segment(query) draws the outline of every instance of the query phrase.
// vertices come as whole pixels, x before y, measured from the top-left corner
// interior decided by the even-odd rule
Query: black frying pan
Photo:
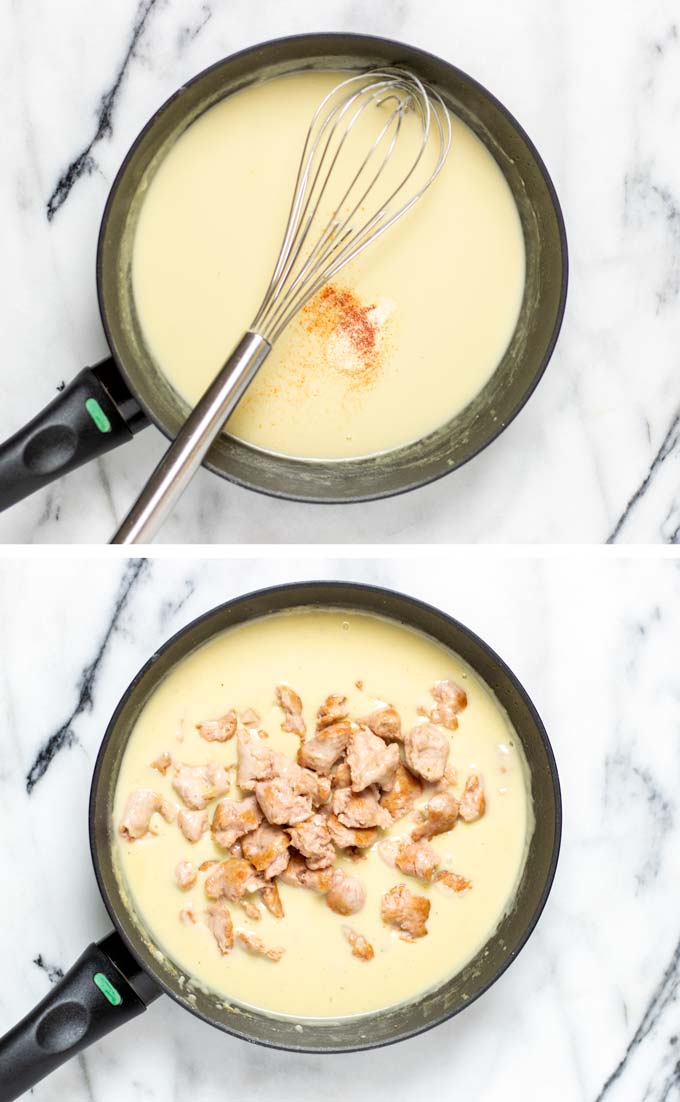
[[[309,582],[263,590],[238,598],[207,613],[179,632],[150,659],[125,692],[107,728],[96,763],[91,790],[89,824],[92,859],[101,894],[116,930],[97,945],[91,944],[64,978],[26,1018],[0,1040],[0,1102],[10,1102],[77,1052],[139,1013],[163,991],[208,1023],[244,1039],[277,1048],[314,1053],[342,1052],[380,1046],[411,1037],[457,1014],[487,990],[516,957],[534,929],[550,891],[558,857],[561,832],[561,801],[557,769],[546,731],[527,693],[501,659],[474,633],[444,613],[410,597],[371,586],[333,582]],[[126,744],[141,709],[168,672],[190,653],[223,630],[268,613],[307,606],[335,607],[379,614],[417,629],[458,653],[483,678],[505,708],[522,742],[529,767],[536,825],[515,903],[487,944],[458,975],[415,1000],[394,1009],[339,1022],[305,1023],[301,1032],[298,1022],[245,1008],[231,1009],[217,998],[192,986],[188,977],[173,966],[158,960],[121,896],[112,861],[112,807],[118,774]]]
[[[100,310],[112,357],[84,371],[40,414],[0,448],[0,509],[6,508],[63,474],[125,442],[150,421],[172,439],[189,410],[165,379],[146,348],[135,312],[130,275],[132,244],[142,199],[140,185],[152,175],[175,140],[206,108],[250,83],[295,70],[402,64],[435,86],[447,104],[484,142],[499,163],[517,203],[525,238],[527,270],[523,304],[510,346],[492,378],[470,405],[447,424],[421,440],[382,456],[340,462],[297,460],[271,455],[223,434],[216,441],[204,461],[211,470],[243,486],[279,497],[312,502],[354,502],[389,496],[424,485],[464,464],[490,443],[512,421],[537,386],[552,353],[564,313],[568,264],[564,224],[555,191],[541,158],[517,121],[485,88],[449,63],[414,47],[379,38],[342,34],[314,34],[275,40],[235,54],[204,71],[175,94],[159,109],[133,144],[112,187],[103,216],[97,251],[97,283]]]

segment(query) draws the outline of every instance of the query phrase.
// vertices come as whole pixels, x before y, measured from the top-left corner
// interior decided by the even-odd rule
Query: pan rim
[[[552,178],[536,146],[520,123],[505,105],[479,81],[449,61],[419,46],[382,36],[358,34],[350,32],[309,32],[278,37],[256,43],[226,56],[208,66],[185,82],[156,109],[136,136],[121,163],[107,197],[99,228],[96,255],[96,283],[98,308],[108,347],[126,385],[152,424],[171,442],[174,436],[161,422],[155,410],[139,395],[123,358],[119,356],[108,319],[103,287],[103,257],[108,223],[118,190],[140,142],[176,100],[190,87],[227,63],[236,61],[283,44],[313,41],[318,45],[317,56],[322,56],[323,46],[342,40],[353,40],[359,49],[370,49],[372,44],[397,50],[408,50],[427,60],[441,64],[476,90],[504,117],[526,146],[543,181],[555,218],[560,257],[560,287],[553,326],[542,357],[526,389],[508,417],[493,427],[487,436],[462,457],[443,469],[408,478],[407,483],[394,488],[384,487],[355,493],[350,497],[344,495],[318,496],[313,491],[297,492],[258,485],[234,472],[221,469],[208,453],[202,466],[234,485],[276,500],[287,500],[316,505],[334,505],[357,504],[400,496],[434,483],[473,460],[499,437],[520,414],[543,378],[555,350],[564,319],[569,281],[569,254],[564,216]],[[312,468],[317,461],[283,457],[289,462]],[[344,469],[351,480],[352,464],[366,460],[361,458],[346,459]],[[246,441],[235,440],[240,448],[252,450]]]
[[[554,753],[546,728],[529,694],[512,670],[488,643],[460,621],[436,606],[401,591],[367,583],[330,579],[314,579],[301,582],[294,581],[248,591],[207,610],[179,630],[150,656],[131,681],[121,696],[104,733],[94,766],[88,804],[88,826],[90,854],[100,895],[116,931],[140,967],[177,1004],[207,1024],[234,1037],[268,1048],[299,1053],[334,1054],[385,1047],[419,1035],[453,1018],[484,995],[504,974],[529,941],[542,914],[553,886],[561,845],[563,815],[560,779]],[[151,969],[141,960],[135,943],[128,937],[104,883],[95,836],[98,791],[103,777],[103,761],[108,744],[115,734],[119,716],[128,698],[159,659],[184,635],[224,611],[234,609],[256,598],[261,599],[294,591],[303,596],[321,586],[331,588],[339,595],[349,591],[401,601],[423,613],[432,614],[454,630],[460,632],[483,651],[522,699],[538,732],[546,759],[555,807],[555,822],[548,868],[537,902],[518,942],[489,979],[466,1002],[440,1013],[429,1020],[401,1030],[396,1036],[376,1040],[357,1038],[351,1045],[329,1044],[310,1046],[304,1043],[284,1043],[275,1039],[255,1037],[214,1018],[180,997],[163,978],[162,972]],[[286,608],[323,607],[323,602],[298,600]],[[255,1009],[253,1013],[269,1018],[277,1017]],[[385,617],[412,626],[387,612]],[[346,607],[352,610],[351,596]]]

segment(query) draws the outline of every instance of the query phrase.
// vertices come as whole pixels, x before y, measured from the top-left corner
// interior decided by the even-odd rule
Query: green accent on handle
[[[104,973],[96,972],[93,978],[95,984],[113,1006],[119,1006],[122,1002],[122,997]]]
[[[107,416],[95,398],[90,398],[85,401],[85,406],[96,426],[102,433],[108,433],[112,431],[112,426]]]

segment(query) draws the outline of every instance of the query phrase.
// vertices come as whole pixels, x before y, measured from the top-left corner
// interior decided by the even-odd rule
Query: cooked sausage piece
[[[164,751],[155,759],[150,764],[151,768],[163,775],[165,774],[172,763],[172,759],[170,754],[168,751]]]
[[[446,889],[457,893],[461,893],[469,890],[472,886],[471,881],[464,877],[449,870],[440,870],[435,874],[434,879],[436,883],[444,885]]]
[[[359,848],[360,849],[367,848],[374,844],[378,836],[378,828],[370,828],[360,829],[347,827],[332,813],[327,819],[327,825],[330,836],[335,846],[339,849]]]
[[[340,762],[334,771],[331,779],[333,789],[351,787],[351,774],[349,766],[346,760]]]
[[[190,843],[197,843],[209,827],[209,818],[207,810],[194,811],[183,808],[178,811],[178,824],[181,831],[184,836]]]
[[[377,736],[386,741],[403,741],[400,715],[395,708],[389,705],[385,705],[376,709],[360,722],[365,725]]]
[[[305,736],[306,727],[302,712],[302,703],[300,697],[290,686],[282,684],[276,687],[276,699],[279,706],[285,713],[283,721],[281,725],[283,730],[300,736]]]
[[[184,860],[178,863],[175,869],[175,880],[177,885],[181,890],[185,891],[192,887],[196,881],[198,873],[195,866],[192,862]]]
[[[235,710],[231,710],[223,716],[217,719],[200,722],[196,726],[199,735],[205,740],[209,742],[225,742],[231,739],[236,734],[238,721]]]
[[[249,861],[258,872],[262,872],[267,880],[276,875],[285,868],[288,862],[288,850],[290,843],[289,835],[278,827],[263,822],[254,830],[243,837],[241,843],[244,857]],[[271,872],[271,865],[275,865],[275,872]],[[282,863],[281,858],[285,858]]]
[[[430,691],[436,703],[430,713],[430,719],[432,723],[441,725],[451,730],[456,730],[458,726],[457,716],[467,707],[467,696],[465,690],[449,679],[437,681]]]
[[[435,791],[445,791],[448,787],[457,785],[458,781],[458,773],[456,767],[450,764],[448,764],[444,771],[443,778],[435,785]]]
[[[234,945],[233,926],[230,912],[225,904],[213,904],[208,907],[206,914],[206,923],[214,936],[221,954],[226,956]]]
[[[372,946],[362,934],[347,925],[343,924],[341,930],[351,947],[353,956],[366,961],[373,959],[374,955],[374,951]]]
[[[350,738],[356,727],[346,719],[322,728],[313,738],[301,744],[298,754],[298,761],[300,765],[320,773],[327,774],[346,749]]]
[[[240,902],[246,893],[259,890],[263,882],[248,861],[235,857],[229,856],[212,868],[205,880],[205,887],[206,893],[210,899],[216,900],[224,897],[232,902]]]
[[[303,768],[294,761],[282,754],[275,754],[274,768],[275,776],[287,780],[296,794],[310,796],[314,805],[318,806],[323,804],[328,800],[331,790],[331,783],[328,777],[320,776],[310,769]]]
[[[347,718],[349,711],[347,707],[347,698],[339,694],[332,694],[327,697],[324,703],[318,708],[316,727],[318,732],[327,727]]]
[[[450,789],[435,794],[424,808],[420,809],[416,814],[416,825],[412,831],[411,837],[415,841],[430,838],[453,829],[459,814],[459,804]]]
[[[255,788],[256,797],[261,808],[270,823],[280,825],[297,824],[312,815],[312,800],[310,795],[301,793],[297,791],[294,783],[289,776],[280,776],[268,781],[258,782]]]
[[[390,791],[382,794],[380,801],[382,807],[388,811],[394,821],[404,817],[411,812],[417,799],[422,795],[423,787],[421,783],[401,762],[395,774],[394,785]]]
[[[391,789],[400,761],[399,748],[395,743],[387,744],[367,728],[363,727],[352,735],[347,753],[347,760],[350,770],[352,782],[351,786],[354,792],[361,792],[370,785],[377,784],[384,789]]]
[[[285,953],[285,949],[281,948],[267,948],[263,941],[255,935],[243,930],[236,930],[236,937],[239,941],[248,951],[257,953],[263,955],[273,961],[279,961]]]
[[[239,905],[248,917],[254,920],[261,920],[261,912],[257,904],[244,898],[239,900]]]
[[[425,897],[414,895],[405,884],[398,884],[385,893],[381,902],[381,916],[384,922],[394,926],[401,931],[404,940],[412,940],[427,935],[426,923],[430,910],[430,902]]]
[[[260,890],[263,902],[268,911],[276,918],[280,918],[284,917],[284,910],[277,884],[275,880],[271,880],[264,885]]]
[[[169,823],[174,820],[175,811],[171,804],[155,791],[147,789],[137,789],[130,793],[126,801],[121,821],[119,825],[119,833],[129,841],[137,840],[143,837],[149,832],[152,815],[158,811]]]
[[[301,887],[318,892],[320,894],[326,894],[331,886],[334,871],[331,867],[318,870],[310,870],[302,857],[298,854],[293,854],[286,868],[280,875],[280,879],[288,885]]]
[[[302,767],[283,754],[270,750],[259,737],[251,733],[238,732],[238,784],[244,790],[255,790],[260,805],[269,822],[279,825],[286,825],[301,821],[312,813],[312,803],[318,805],[324,803],[330,794],[330,780]]]
[[[172,786],[187,806],[193,810],[203,810],[209,802],[229,791],[230,784],[228,772],[225,768],[215,762],[211,762],[206,765],[194,766],[183,764],[175,767],[175,774],[172,781]]]
[[[332,865],[335,859],[336,853],[327,822],[326,817],[317,813],[297,825],[288,827],[288,833],[295,848],[305,857],[308,868],[312,870],[320,869]]]
[[[315,779],[315,786],[311,796],[315,807],[319,807],[325,805],[328,801],[330,797],[332,789],[331,777],[319,776],[313,773],[311,774]]]
[[[430,723],[420,723],[411,729],[405,737],[404,744],[406,763],[411,770],[425,780],[431,782],[438,782],[444,774],[449,754],[449,742],[446,736],[436,727]]]
[[[471,774],[466,781],[463,793],[460,800],[459,809],[460,817],[466,822],[472,822],[480,818],[484,815],[486,807],[486,801],[484,789],[480,777],[476,774]]]
[[[378,826],[384,828],[389,827],[392,823],[391,815],[379,804],[376,788],[370,788],[356,794],[350,789],[338,789],[334,792],[332,802],[332,811],[344,826],[352,828],[364,829]]]
[[[366,898],[366,892],[363,884],[359,878],[345,873],[338,868],[333,875],[331,885],[325,897],[327,905],[335,912],[342,915],[349,915],[357,913],[364,906]]]
[[[262,821],[263,816],[257,801],[254,796],[249,796],[240,801],[229,799],[221,799],[215,807],[211,827],[213,839],[217,845],[225,849],[229,849],[241,838],[249,832],[254,830]]]
[[[239,787],[245,791],[253,791],[257,782],[271,779],[274,775],[274,754],[258,735],[250,731],[238,731],[237,742],[238,770],[237,775]]]
[[[290,859],[290,851],[287,849],[277,856],[266,869],[263,874],[266,880],[272,880],[276,877],[282,874],[287,867]]]
[[[386,862],[406,874],[427,882],[431,881],[434,873],[440,863],[439,854],[426,842],[411,842],[404,840],[390,838],[383,841],[379,847],[380,854]]]
[[[196,910],[192,902],[187,907],[180,910],[179,917],[182,924],[188,926],[197,924],[198,916]]]

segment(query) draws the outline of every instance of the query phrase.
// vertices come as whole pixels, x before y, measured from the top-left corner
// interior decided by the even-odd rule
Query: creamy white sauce
[[[464,408],[491,377],[511,339],[521,305],[525,270],[524,242],[518,213],[511,192],[494,158],[467,126],[452,116],[453,141],[448,160],[431,190],[401,221],[336,277],[332,286],[352,293],[374,323],[377,351],[369,369],[363,368],[332,315],[319,327],[317,313],[304,313],[285,331],[227,426],[230,433],[265,450],[297,457],[338,459],[378,453],[424,437]],[[151,353],[171,384],[192,405],[198,400],[257,311],[278,255],[306,130],[319,100],[347,73],[303,73],[277,78],[242,90],[209,109],[176,141],[151,181],[140,214],[133,250],[132,281],[137,314]],[[414,118],[407,116],[389,171],[395,180],[412,156],[417,135]]]
[[[355,1015],[407,1001],[458,972],[488,940],[511,901],[522,870],[533,823],[527,768],[521,746],[504,710],[478,676],[456,656],[420,634],[389,621],[352,612],[312,611],[273,615],[219,635],[177,666],[157,689],[141,713],[124,754],[114,802],[115,857],[125,894],[154,945],[201,984],[226,999],[278,1014],[315,1018]],[[155,834],[130,844],[116,834],[126,798],[135,787],[152,788],[179,803],[171,786],[172,768],[163,778],[149,765],[162,751],[169,750],[175,762],[197,764],[212,760],[228,765],[236,760],[236,741],[208,744],[196,733],[195,724],[234,709],[257,708],[271,745],[294,757],[299,740],[281,731],[281,713],[274,701],[274,685],[287,681],[302,695],[308,732],[313,732],[316,708],[330,691],[347,694],[353,715],[362,717],[381,699],[395,704],[407,729],[417,721],[417,705],[432,705],[428,690],[436,680],[449,677],[466,687],[469,703],[451,740],[450,762],[459,773],[458,792],[470,771],[483,776],[487,798],[487,813],[477,823],[458,823],[451,832],[431,840],[445,867],[472,880],[473,889],[459,896],[417,881],[386,865],[374,847],[362,861],[341,860],[340,865],[361,878],[367,890],[367,902],[360,913],[345,919],[331,911],[318,894],[280,884],[286,917],[278,920],[265,911],[260,922],[249,920],[236,904],[231,906],[234,925],[260,935],[268,946],[284,946],[286,955],[277,963],[248,954],[237,945],[223,958],[202,918],[196,926],[182,926],[178,912],[192,902],[201,917],[207,904],[202,877],[185,893],[175,885],[174,870],[178,860],[202,861],[225,856],[208,835],[193,845],[157,814],[151,823]],[[408,945],[379,917],[382,893],[400,882],[432,901],[427,936]],[[354,958],[340,930],[346,922],[370,940],[376,957],[368,963]],[[406,836],[412,820],[402,818],[387,834]]]

